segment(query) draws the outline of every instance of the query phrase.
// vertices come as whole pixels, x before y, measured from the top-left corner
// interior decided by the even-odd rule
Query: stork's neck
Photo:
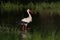
[[[32,18],[31,14],[28,12],[27,12],[29,16],[27,17]]]

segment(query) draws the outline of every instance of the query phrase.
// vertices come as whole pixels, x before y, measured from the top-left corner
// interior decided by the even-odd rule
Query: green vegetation
[[[51,31],[50,33],[50,31],[46,33],[45,34],[45,30],[42,34],[42,32],[37,32],[39,31],[36,32],[35,30],[32,34],[28,33],[27,32],[27,36],[28,36],[26,40],[60,40],[60,35],[59,31],[56,35],[56,31]],[[20,34],[21,36],[20,32],[22,32],[18,29],[14,28],[9,29],[11,28],[5,27],[5,28],[0,26],[0,40],[22,40],[19,38],[21,38]],[[2,30],[1,31],[1,29],[2,29]]]
[[[41,13],[46,13],[44,12],[49,13],[49,12],[52,13],[60,13],[60,2],[53,3],[55,2],[48,3],[42,2],[44,3],[39,3],[33,4],[32,2],[26,5],[20,4],[17,2],[16,4],[8,2],[6,3],[1,2],[1,8],[7,11],[17,10],[18,12],[19,8],[21,10],[24,8],[31,8],[35,11]]]
[[[18,16],[22,16],[20,15],[20,11],[22,11],[23,12],[23,8],[27,9],[27,8],[30,8],[33,9],[36,14],[37,12],[40,13],[39,15],[39,20],[38,17],[36,16],[37,19],[34,19],[34,22],[31,25],[28,25],[29,27],[31,26],[33,30],[33,32],[30,34],[30,32],[28,33],[28,36],[30,36],[31,38],[27,38],[27,40],[60,40],[60,15],[59,15],[60,14],[60,2],[56,2],[55,4],[53,1],[52,3],[45,3],[44,1],[43,3],[36,3],[36,4],[33,4],[32,2],[26,5],[20,4],[18,2],[15,4],[14,3],[10,3],[11,2],[3,3],[2,1],[0,7],[1,8],[1,17],[3,17],[3,18],[1,18],[1,23],[0,23],[0,40],[22,40],[20,39],[20,33],[21,32],[19,28],[20,27],[20,25],[17,25],[16,20],[19,20],[20,18]],[[42,16],[40,16],[40,14],[42,14]],[[37,20],[36,22],[35,20]],[[16,23],[15,25],[14,23]],[[13,11],[13,12],[10,12]],[[16,12],[16,11],[18,11]],[[51,13],[49,14],[49,13]],[[52,14],[50,15],[50,14]],[[53,15],[51,16],[51,15]],[[47,14],[47,15],[46,14]],[[36,24],[35,24],[36,23]],[[36,25],[37,24],[37,25]]]

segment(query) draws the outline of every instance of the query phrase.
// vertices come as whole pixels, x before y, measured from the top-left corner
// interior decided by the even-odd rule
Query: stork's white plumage
[[[27,18],[23,18],[21,21],[29,23],[32,22],[32,17],[30,13],[30,9],[27,9],[28,17]]]
[[[28,23],[32,22],[32,17],[30,13],[31,13],[33,12],[29,9],[27,9],[28,17],[26,18],[21,19],[21,25],[23,25],[22,28],[23,31],[25,31],[29,28],[27,28]]]

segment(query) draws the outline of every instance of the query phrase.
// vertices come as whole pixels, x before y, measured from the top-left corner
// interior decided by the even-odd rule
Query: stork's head
[[[31,9],[27,9],[27,12],[31,13],[32,15],[33,13]]]
[[[27,12],[31,11],[29,10],[31,9],[27,9]]]

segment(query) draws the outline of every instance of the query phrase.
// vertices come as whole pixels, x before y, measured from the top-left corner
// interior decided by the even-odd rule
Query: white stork
[[[31,21],[32,23],[32,17],[30,13],[31,13],[33,12],[29,9],[27,9],[28,17],[26,18],[21,19],[21,23],[22,21],[21,25],[25,25],[22,27],[23,32],[25,30],[27,30],[27,26]]]

